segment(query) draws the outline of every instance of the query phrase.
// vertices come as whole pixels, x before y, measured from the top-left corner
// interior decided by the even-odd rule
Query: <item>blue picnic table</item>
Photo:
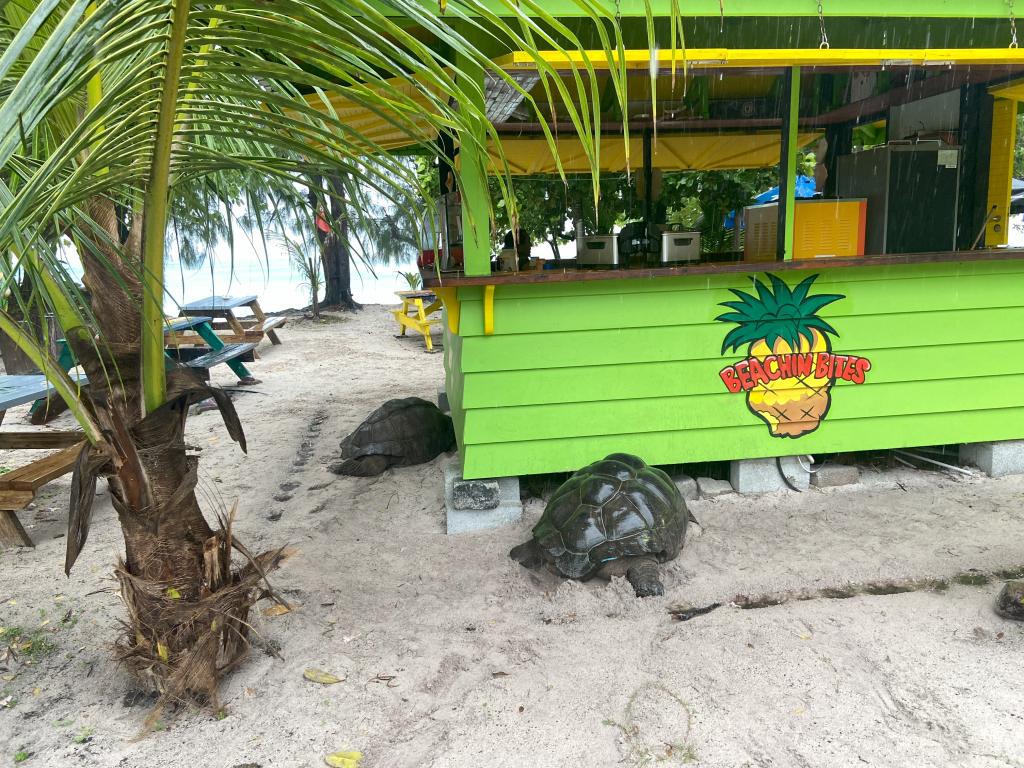
[[[56,394],[55,390],[42,374],[31,374],[27,375],[0,375],[0,424],[7,410],[14,407]],[[87,383],[86,377],[82,374],[73,374],[71,378],[81,384]]]

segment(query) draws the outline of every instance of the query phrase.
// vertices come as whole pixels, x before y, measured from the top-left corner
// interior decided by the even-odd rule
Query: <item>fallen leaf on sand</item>
[[[496,672],[492,672],[492,678],[496,678],[509,676],[508,675],[508,673],[503,671],[494,671]]]
[[[345,678],[341,678],[328,672],[314,668],[308,668],[304,671],[303,676],[306,680],[324,685],[330,685],[343,682]]]
[[[335,768],[358,768],[362,758],[362,753],[358,751],[343,751],[332,753],[325,756],[324,760],[326,764]]]
[[[288,613],[292,610],[284,605],[277,603],[263,610],[263,615],[269,617],[274,617],[283,615]]]

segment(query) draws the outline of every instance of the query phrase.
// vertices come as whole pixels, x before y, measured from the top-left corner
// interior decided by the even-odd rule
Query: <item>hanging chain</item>
[[[1012,49],[1018,48],[1018,43],[1015,14],[1014,9],[1014,0],[1008,0],[1011,40],[1009,47]]]
[[[817,0],[817,10],[820,29],[821,40],[819,45],[819,49],[829,49],[830,46],[826,29],[825,24],[822,0]]]
[[[720,12],[720,33],[724,33],[724,0],[719,0]]]

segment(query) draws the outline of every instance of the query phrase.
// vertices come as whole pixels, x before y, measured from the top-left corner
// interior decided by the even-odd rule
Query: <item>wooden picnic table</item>
[[[212,296],[192,302],[181,307],[181,313],[186,316],[209,316],[213,318],[211,325],[216,330],[228,329],[232,333],[223,335],[220,338],[227,343],[260,342],[265,334],[274,345],[282,344],[274,329],[285,324],[288,318],[278,316],[269,318],[261,308],[256,295],[238,297]],[[246,306],[253,312],[253,319],[236,317],[235,310]]]
[[[15,450],[61,449],[36,461],[0,475],[0,546],[34,546],[18,518],[16,512],[23,509],[33,500],[38,489],[50,481],[71,471],[85,442],[80,431],[37,431],[0,431],[0,449]],[[29,375],[0,375],[0,424],[8,409],[55,395],[55,390],[42,374]],[[86,383],[85,377],[81,375],[71,376],[80,383]]]
[[[237,376],[241,384],[253,384],[258,382],[241,361],[246,355],[255,355],[256,341],[240,342],[227,344],[215,331],[212,324],[213,317],[204,315],[194,315],[168,321],[165,326],[165,343],[169,349],[168,355],[181,360],[188,366],[206,371],[215,365],[223,363],[228,365]],[[191,356],[184,352],[183,348],[194,348],[202,345],[211,351]]]

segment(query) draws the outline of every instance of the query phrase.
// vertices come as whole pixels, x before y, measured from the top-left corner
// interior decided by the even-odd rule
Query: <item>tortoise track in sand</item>
[[[735,596],[727,603],[743,610],[749,610],[779,606],[791,602],[800,602],[816,600],[840,600],[852,598],[860,595],[881,596],[921,591],[944,592],[952,585],[980,587],[989,585],[992,581],[1024,579],[1024,565],[1010,568],[986,571],[974,569],[959,572],[951,577],[879,581],[852,584],[842,587],[829,587],[815,590],[766,593],[756,596],[741,594]],[[721,601],[704,606],[672,605],[666,610],[676,621],[687,621],[709,613],[722,606]]]
[[[295,498],[293,492],[302,487],[301,476],[315,453],[315,444],[321,435],[323,425],[329,418],[329,414],[325,408],[319,406],[311,416],[305,433],[299,443],[292,461],[288,479],[279,484],[278,491],[272,497],[274,501],[283,504]],[[279,508],[274,510],[267,515],[267,519],[273,522],[279,521],[283,514],[284,510]],[[325,484],[320,483],[309,486],[310,491],[325,488]],[[321,511],[325,505],[321,504],[310,511],[315,512]]]

